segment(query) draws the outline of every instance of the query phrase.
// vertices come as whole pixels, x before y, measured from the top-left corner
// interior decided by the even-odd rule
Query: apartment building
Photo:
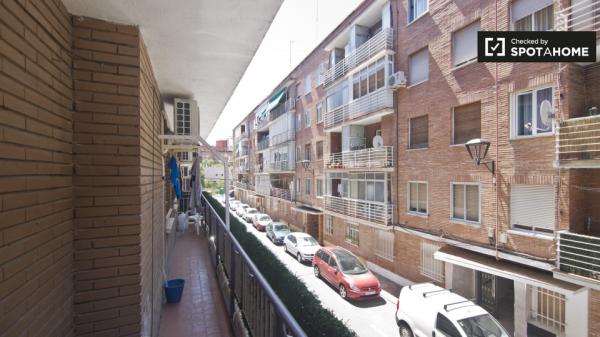
[[[325,244],[339,245],[350,249],[366,261],[372,269],[402,284],[429,281],[444,285],[486,307],[514,336],[600,336],[599,229],[600,214],[595,206],[600,202],[598,86],[600,64],[523,63],[476,63],[478,30],[540,31],[545,30],[600,30],[599,1],[489,1],[386,0],[365,2],[336,28],[289,76],[285,87],[296,88],[295,123],[296,169],[284,175],[294,200],[271,195],[265,209],[300,230],[309,232]],[[474,139],[486,154],[479,166],[466,151],[466,143]],[[316,88],[305,88],[307,72],[319,70],[319,55],[325,55]],[[316,97],[321,106],[322,124],[306,100]],[[323,160],[316,144],[323,141]],[[307,226],[307,222],[319,223],[317,229]],[[313,120],[304,123],[306,110]],[[296,217],[293,212],[314,215]]]

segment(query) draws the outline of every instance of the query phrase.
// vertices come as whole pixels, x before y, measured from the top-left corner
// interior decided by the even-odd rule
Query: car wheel
[[[319,269],[317,265],[316,264],[313,268],[314,274],[317,278],[320,278],[320,273]]]
[[[287,253],[288,253],[287,245],[285,243],[283,244],[284,248],[284,252]]]
[[[401,337],[413,337],[413,334],[410,328],[406,323],[401,323],[399,329],[399,333]]]
[[[342,298],[345,299],[347,298],[347,293],[346,288],[343,284],[339,286],[339,293]]]
[[[298,262],[300,263],[304,262],[303,261],[300,253],[298,253],[296,257]]]

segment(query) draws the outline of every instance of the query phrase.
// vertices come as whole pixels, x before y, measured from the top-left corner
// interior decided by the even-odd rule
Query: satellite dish
[[[544,127],[545,125],[546,129],[548,129],[552,127],[552,120],[555,116],[553,112],[552,104],[549,100],[545,100],[541,103],[539,112],[540,116],[540,119]]]
[[[372,142],[374,148],[378,148],[383,146],[383,140],[382,136],[378,135],[377,135],[373,137]]]

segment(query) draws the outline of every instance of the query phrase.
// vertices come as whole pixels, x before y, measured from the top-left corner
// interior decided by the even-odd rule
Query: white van
[[[509,337],[509,335],[501,325],[484,309],[461,296],[431,283],[424,283],[404,287],[400,293],[397,304],[396,320],[399,327],[401,337]]]

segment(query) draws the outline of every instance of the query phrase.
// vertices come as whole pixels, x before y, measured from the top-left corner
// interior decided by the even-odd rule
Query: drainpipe
[[[495,66],[495,90],[496,112],[496,147],[495,151],[496,163],[496,171],[493,177],[493,184],[495,191],[496,206],[495,215],[495,256],[496,260],[500,260],[499,251],[499,236],[500,232],[499,213],[499,190],[497,181],[500,174],[499,147],[499,100],[498,73],[498,64],[496,61]],[[498,0],[495,0],[495,30],[498,31]]]

